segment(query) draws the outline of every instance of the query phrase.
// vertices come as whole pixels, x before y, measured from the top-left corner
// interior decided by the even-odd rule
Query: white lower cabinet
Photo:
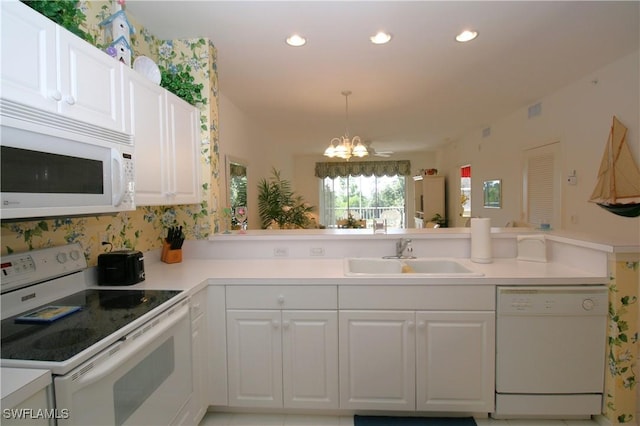
[[[489,412],[494,410],[495,360],[495,313],[479,311],[466,312],[454,311],[446,312],[416,312],[416,410],[421,411],[442,411]]]
[[[227,339],[229,382],[229,406],[281,407],[283,399],[282,394],[282,342],[279,311],[240,311],[228,310],[227,315]]]
[[[384,311],[340,311],[340,390],[341,408],[395,410],[487,412],[493,410],[494,380],[494,312]]]
[[[419,411],[473,413],[492,412],[494,408],[495,358],[495,297],[493,286],[358,286],[226,286],[226,359],[228,382],[228,405],[238,407],[269,408]]]
[[[340,325],[339,329],[340,341],[340,408],[357,409],[406,410],[415,410],[415,358],[414,313],[403,311],[340,311]]]
[[[208,370],[207,366],[208,358],[206,342],[207,330],[207,289],[205,288],[191,297],[190,311],[191,315],[192,349],[192,358],[193,390],[191,409],[191,416],[189,424],[199,424],[206,413],[208,405],[208,400],[207,396],[208,386],[207,378]]]
[[[495,361],[495,294],[492,286],[388,286],[340,286],[339,291],[339,343],[341,408],[356,409],[449,412],[492,412],[494,407]]]
[[[309,295],[305,296],[305,288],[272,286],[252,288],[248,287],[229,287],[227,297],[227,350],[229,405],[240,407],[302,408],[307,409],[338,409],[338,332],[335,287],[308,287]],[[275,307],[289,307],[301,309],[272,309]],[[242,307],[251,309],[228,309],[231,307]],[[255,309],[261,307],[270,309]]]
[[[337,311],[282,311],[283,327],[283,387],[284,407],[289,408],[338,408],[338,318]]]

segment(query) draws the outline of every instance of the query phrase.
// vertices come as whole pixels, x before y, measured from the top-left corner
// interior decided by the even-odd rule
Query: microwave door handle
[[[120,367],[138,351],[145,348],[155,340],[159,338],[175,325],[188,318],[188,308],[185,304],[169,317],[139,337],[136,338],[135,341],[116,352],[111,356],[107,357],[104,361],[96,366],[80,377],[75,383],[74,387],[77,389],[90,385],[113,373],[116,369]],[[125,345],[121,341],[120,345]]]
[[[116,149],[111,149],[112,175],[112,186],[113,190],[112,199],[113,206],[117,207],[121,204],[124,198],[125,194],[125,172],[123,163],[120,152]]]

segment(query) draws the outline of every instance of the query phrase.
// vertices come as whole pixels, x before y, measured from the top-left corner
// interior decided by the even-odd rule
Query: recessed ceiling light
[[[384,44],[388,43],[391,39],[391,34],[389,34],[381,31],[376,34],[375,35],[370,37],[370,41],[374,44]]]
[[[307,39],[297,34],[294,34],[287,38],[286,39],[286,43],[291,46],[295,47],[299,47],[305,45],[307,41]]]
[[[474,39],[478,36],[478,32],[473,30],[464,30],[455,37],[456,41],[461,42],[466,42],[470,41]]]

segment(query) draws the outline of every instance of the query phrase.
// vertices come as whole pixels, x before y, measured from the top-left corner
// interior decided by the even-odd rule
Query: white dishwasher
[[[607,286],[550,286],[520,287],[497,287],[496,356],[496,409],[492,416],[496,418],[587,418],[591,415],[601,413],[605,363],[606,323],[608,308]]]

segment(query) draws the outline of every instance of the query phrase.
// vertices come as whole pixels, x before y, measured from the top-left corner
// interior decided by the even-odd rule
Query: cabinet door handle
[[[65,97],[65,102],[70,105],[74,105],[76,102],[74,97],[70,95]]]
[[[407,324],[409,330],[410,330],[414,329],[415,325],[414,321],[408,321]]]
[[[62,95],[60,91],[56,90],[52,90],[50,93],[50,98],[55,101],[59,101],[62,100]]]
[[[419,329],[423,329],[426,328],[426,322],[424,321],[419,321],[418,323],[418,327]]]
[[[290,326],[290,322],[288,321],[283,321],[282,323],[283,329],[288,330]]]
[[[283,305],[285,301],[285,299],[284,295],[279,295],[277,299],[278,303],[278,304]]]
[[[196,303],[191,306],[191,311],[194,316],[200,315],[199,314],[201,310],[200,305],[199,303]]]
[[[278,329],[280,325],[279,321],[275,320],[273,320],[272,323],[272,325],[274,329]]]

